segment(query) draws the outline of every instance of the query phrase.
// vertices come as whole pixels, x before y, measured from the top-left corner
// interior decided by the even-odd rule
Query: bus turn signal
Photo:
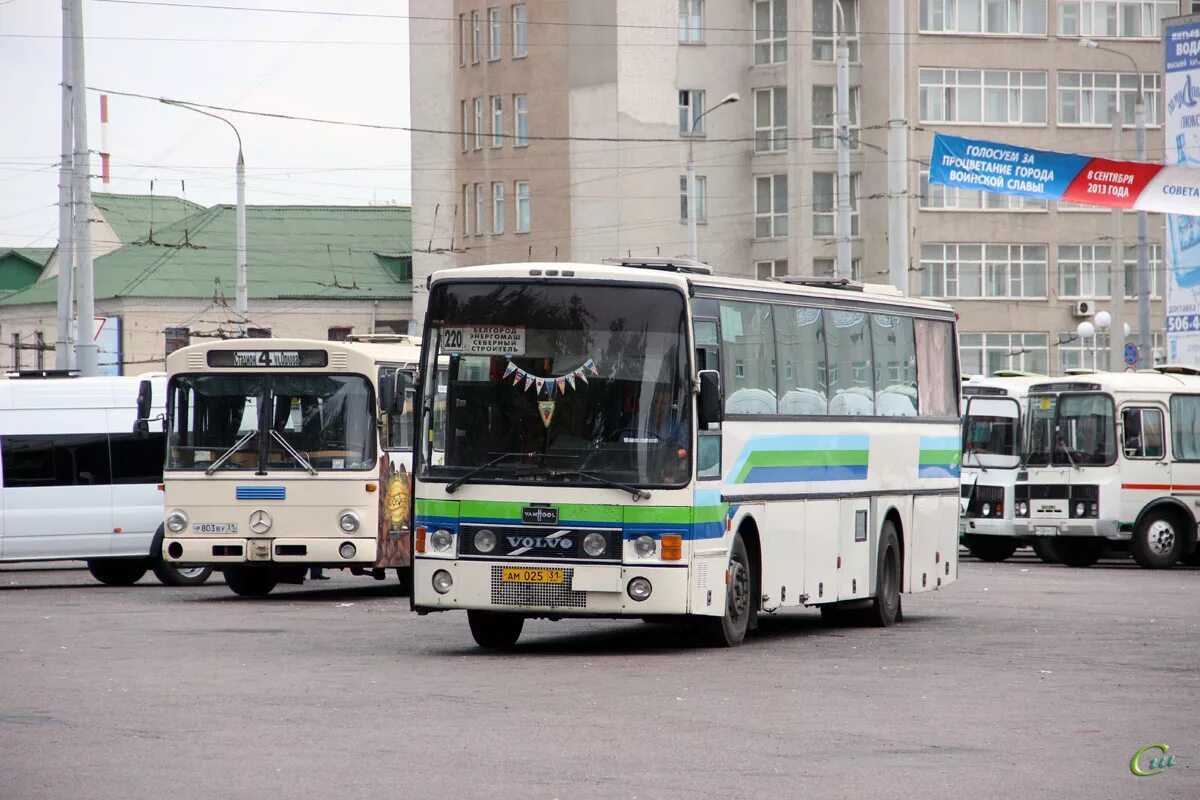
[[[664,560],[680,560],[682,557],[682,543],[683,537],[679,534],[664,534],[661,538],[661,558]]]

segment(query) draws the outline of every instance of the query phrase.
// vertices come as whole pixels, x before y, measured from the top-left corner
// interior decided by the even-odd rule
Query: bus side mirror
[[[385,413],[395,413],[397,405],[397,383],[396,379],[397,373],[393,371],[383,374],[380,379],[379,400],[380,410]]]
[[[723,418],[720,378],[719,373],[715,370],[701,370],[698,374],[700,387],[699,402],[699,421],[702,426],[721,422]]]
[[[149,433],[148,423],[152,404],[152,383],[148,380],[142,380],[139,385],[136,406],[136,417],[132,432],[136,438],[145,438]]]

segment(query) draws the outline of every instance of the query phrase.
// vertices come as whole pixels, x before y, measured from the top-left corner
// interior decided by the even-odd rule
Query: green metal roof
[[[116,234],[121,244],[128,244],[149,239],[153,230],[154,239],[158,239],[158,232],[189,216],[207,210],[204,206],[171,196],[137,195],[92,193],[93,204],[103,215]]]
[[[406,299],[411,297],[411,215],[408,207],[288,206],[249,206],[246,211],[248,292],[251,299]],[[95,260],[95,299],[136,298],[210,298],[221,294],[232,304],[235,294],[235,208],[223,205],[211,207],[154,232],[153,241],[137,240]],[[56,302],[57,279],[48,279],[0,299],[0,307]]]
[[[0,292],[7,292],[22,289],[35,283],[53,249],[49,248],[14,248],[0,251]]]

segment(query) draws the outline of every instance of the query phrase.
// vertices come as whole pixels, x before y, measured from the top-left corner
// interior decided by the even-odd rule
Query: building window
[[[1058,35],[1065,37],[1103,37],[1160,38],[1162,21],[1181,12],[1176,0],[1058,0]],[[1195,13],[1200,6],[1193,2],[1191,11]]]
[[[1111,298],[1111,245],[1089,244],[1058,245],[1059,296],[1063,298]],[[1151,277],[1151,297],[1156,298],[1161,297],[1162,267],[1162,246],[1158,244],[1147,244],[1148,267]],[[1129,246],[1124,249],[1124,274],[1126,299],[1134,299],[1137,295],[1137,263],[1136,246]]]
[[[330,327],[327,331],[327,339],[330,341],[342,342],[346,341],[349,336],[353,331],[353,327]]]
[[[514,112],[514,146],[527,146],[529,142],[529,124],[528,101],[526,94],[517,94],[513,96]]]
[[[704,136],[704,122],[699,118],[703,115],[705,108],[705,90],[680,90],[678,94],[679,110],[679,132],[681,136]]]
[[[469,119],[468,102],[464,100],[460,101],[461,121],[462,147],[462,152],[468,152],[470,148],[470,130]]]
[[[479,11],[471,11],[471,44],[472,64],[479,64],[481,56],[481,20]]]
[[[501,12],[499,8],[490,8],[488,11],[488,26],[489,30],[488,53],[488,57],[489,61],[495,61],[501,59]]]
[[[695,177],[696,187],[697,221],[704,221],[706,217],[706,177],[698,175]],[[687,180],[686,175],[680,177],[680,219],[686,221],[688,217],[688,203]]]
[[[473,130],[474,136],[474,149],[477,151],[483,148],[483,105],[482,98],[475,98],[473,102],[474,104],[474,126]]]
[[[755,24],[754,65],[786,63],[787,59],[787,0],[755,0],[754,5]]]
[[[813,103],[812,108],[812,146],[816,149],[831,149],[835,148],[836,120],[836,87],[826,86],[812,86]],[[860,149],[859,134],[860,129],[859,116],[859,87],[855,86],[849,88],[850,145],[852,149]]]
[[[1046,245],[990,244],[922,244],[921,249],[921,294],[925,297],[969,299],[998,298],[1045,298],[1047,285],[1047,249]]]
[[[516,208],[516,232],[521,233],[531,231],[531,209],[530,186],[528,181],[516,181],[515,186]]]
[[[467,19],[465,14],[458,14],[459,25],[458,29],[459,39],[459,67],[465,67],[467,60],[468,34]]]
[[[920,114],[922,122],[949,122],[1012,125],[1042,125],[1046,124],[1047,76],[1044,71],[1025,71],[921,68],[919,72],[920,88]]]
[[[959,333],[961,369],[962,375],[990,375],[1000,370],[1024,370],[1041,374],[1049,374],[1049,358],[1048,333]]]
[[[495,235],[503,234],[505,226],[505,188],[503,183],[497,182],[492,183],[492,233]]]
[[[498,96],[491,96],[491,146],[495,149],[503,146],[503,110],[502,97]]]
[[[812,262],[812,275],[819,277],[830,277],[834,276],[836,268],[834,258],[814,258]]]
[[[837,39],[836,31],[840,22],[834,6],[837,0],[813,0],[813,61],[833,62],[835,58]],[[859,53],[859,45],[858,4],[857,0],[842,0],[841,4],[845,13],[846,37],[850,61],[856,63],[860,60]]]
[[[787,87],[754,90],[755,153],[786,151],[787,147]]]
[[[778,259],[776,260],[755,261],[755,277],[759,280],[770,280],[788,275],[788,259]]]
[[[919,207],[924,210],[967,211],[979,210],[994,211],[1032,211],[1045,212],[1048,207],[1048,202],[1041,199],[959,188],[929,183],[929,168],[923,166],[919,172]]]
[[[836,226],[837,192],[837,179],[835,173],[821,172],[813,172],[813,232],[815,236],[837,236]],[[858,204],[860,173],[850,173],[850,194],[849,201],[851,213],[851,227],[850,236],[859,236],[859,208]]]
[[[920,31],[927,33],[953,33],[1015,35],[1045,35],[1047,31],[1047,0],[920,0]]]
[[[474,183],[474,190],[475,207],[474,212],[474,235],[482,235],[484,222],[484,185],[481,183]]]
[[[513,58],[522,58],[528,55],[528,28],[527,7],[523,4],[519,4],[512,7],[513,38]]]
[[[462,233],[464,237],[470,233],[470,220],[471,188],[469,184],[462,184],[462,203],[461,207],[462,219]]]
[[[703,20],[704,0],[679,0],[679,41],[687,43],[698,43],[703,41],[704,37]]]
[[[1083,125],[1110,126],[1119,99],[1124,124],[1132,126],[1135,121],[1135,111],[1138,88],[1138,75],[1134,73],[1088,72],[1063,71],[1058,73],[1058,123],[1062,125]],[[1142,81],[1148,124],[1159,125],[1160,86],[1158,74],[1143,74]]]
[[[755,178],[755,238],[763,239],[767,238],[784,237],[788,235],[788,178],[786,174],[759,176]]]
[[[1064,374],[1070,369],[1085,369],[1108,370],[1110,361],[1110,347],[1109,332],[1096,331],[1091,339],[1081,339],[1075,330],[1059,332],[1057,346],[1059,371]]]
[[[1147,267],[1150,277],[1151,298],[1161,298],[1161,289],[1165,276],[1163,268],[1162,245],[1147,243]],[[1126,277],[1126,297],[1131,300],[1138,296],[1137,272],[1137,245],[1126,246],[1124,253],[1124,261]]]

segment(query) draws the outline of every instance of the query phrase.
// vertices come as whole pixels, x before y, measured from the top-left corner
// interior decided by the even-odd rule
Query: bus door
[[[990,397],[968,396],[963,418],[962,449],[962,467],[975,473],[969,483],[964,475],[962,499],[962,510],[966,512],[977,494],[976,489],[979,485],[1000,484],[1005,482],[995,471],[1003,470],[1010,482],[1015,476],[1011,471],[1019,464],[1020,405],[1015,399],[1008,397]]]
[[[1154,498],[1171,494],[1172,466],[1167,454],[1165,439],[1165,408],[1155,403],[1138,402],[1122,406],[1119,414],[1120,478],[1123,489],[1134,493],[1127,502],[1123,499],[1121,513],[1121,521],[1132,521],[1126,514],[1135,514]],[[1127,496],[1123,490],[1122,498]]]

